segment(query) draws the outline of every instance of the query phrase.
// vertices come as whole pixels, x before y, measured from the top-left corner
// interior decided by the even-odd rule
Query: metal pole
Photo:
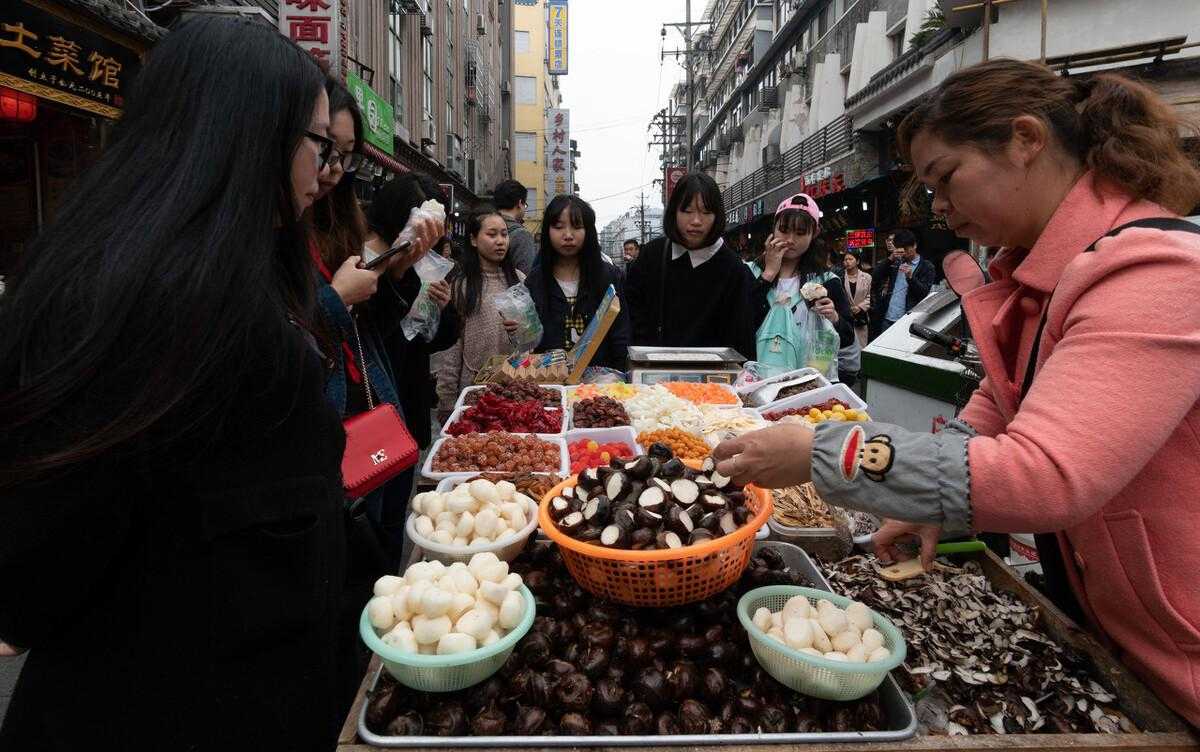
[[[691,0],[686,0],[685,8],[686,12],[685,41],[685,51],[687,96],[687,121],[686,170],[690,174],[693,170],[694,116],[695,100],[693,85],[693,71],[694,67],[692,51]]]
[[[989,59],[990,37],[990,28],[992,4],[992,0],[984,0],[983,7],[984,16],[983,21],[982,52],[982,61],[986,61]]]
[[[1047,4],[1048,0],[1041,0],[1041,16],[1040,39],[1040,62],[1045,65],[1046,59],[1047,22]]]

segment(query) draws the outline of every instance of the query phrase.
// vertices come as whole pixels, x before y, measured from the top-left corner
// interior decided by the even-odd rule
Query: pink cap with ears
[[[800,193],[792,196],[781,202],[775,212],[776,215],[786,210],[793,209],[799,209],[809,214],[816,224],[819,230],[822,213],[814,199],[810,196],[804,193]]]

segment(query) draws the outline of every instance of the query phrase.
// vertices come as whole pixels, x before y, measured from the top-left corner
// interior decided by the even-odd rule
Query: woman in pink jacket
[[[1200,174],[1180,149],[1178,122],[1169,108],[1147,88],[1115,75],[1066,79],[1037,64],[997,60],[956,73],[903,122],[898,136],[918,179],[933,191],[933,207],[957,233],[986,246],[1002,246],[990,267],[992,282],[966,295],[963,304],[988,377],[949,429],[922,435],[880,423],[773,427],[724,443],[715,450],[723,474],[776,487],[812,479],[824,499],[891,518],[874,540],[878,552],[892,555],[897,537],[918,534],[927,565],[939,536],[977,531],[1055,533],[1073,595],[1091,626],[1117,646],[1124,661],[1193,725],[1200,725],[1200,578],[1200,447],[1200,233],[1178,217],[1200,203]]]

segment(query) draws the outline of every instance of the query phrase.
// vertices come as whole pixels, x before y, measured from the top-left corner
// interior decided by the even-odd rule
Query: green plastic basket
[[[536,605],[531,593],[523,584],[519,589],[526,606],[524,617],[516,627],[496,643],[469,652],[449,655],[426,655],[401,652],[383,642],[372,627],[365,607],[360,618],[360,635],[368,647],[380,657],[386,670],[400,683],[415,690],[431,692],[448,692],[463,689],[484,681],[501,668],[518,642],[530,629],[534,620]]]
[[[884,645],[891,653],[889,660],[867,663],[850,663],[830,660],[798,651],[769,637],[752,622],[752,615],[759,608],[765,607],[774,613],[782,610],[788,600],[797,595],[804,595],[814,607],[818,600],[825,599],[844,609],[851,603],[851,599],[825,591],[795,586],[767,586],[748,591],[738,602],[738,617],[749,637],[751,649],[762,668],[779,682],[800,693],[828,700],[847,701],[858,699],[877,689],[890,671],[900,665],[906,657],[906,644],[899,630],[888,620],[873,610],[871,614],[875,628],[884,636]]]

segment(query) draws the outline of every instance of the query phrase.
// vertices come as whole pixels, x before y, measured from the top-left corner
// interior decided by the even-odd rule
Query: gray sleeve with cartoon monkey
[[[821,497],[830,503],[871,513],[881,517],[942,526],[944,535],[963,535],[971,533],[970,485],[967,442],[976,434],[968,425],[956,420],[939,433],[916,433],[894,425],[873,422],[865,423],[825,422],[816,426],[812,454],[812,480]]]

